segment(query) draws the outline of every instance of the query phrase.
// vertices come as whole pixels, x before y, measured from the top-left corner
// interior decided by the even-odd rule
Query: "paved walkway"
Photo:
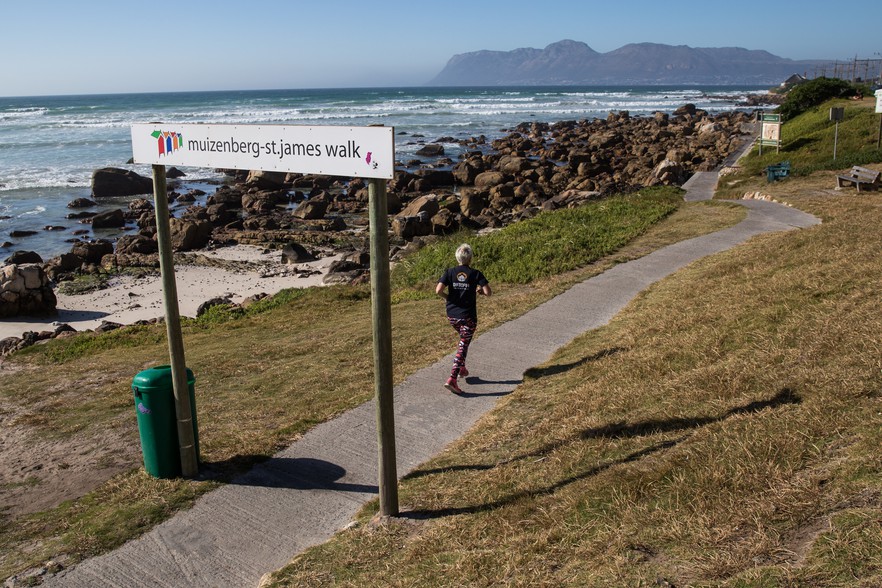
[[[256,587],[262,575],[284,566],[294,555],[311,546],[322,543],[351,521],[356,512],[377,494],[377,450],[374,403],[369,402],[311,430],[302,439],[240,479],[201,498],[192,509],[183,512],[113,552],[86,561],[46,582],[47,586],[88,587]],[[469,368],[474,375],[467,378],[462,398],[441,390],[451,362],[450,356],[412,375],[394,391],[399,476],[408,473],[462,435],[503,396],[512,392],[527,369],[547,361],[555,351],[583,332],[604,325],[640,291],[695,260],[732,247],[758,234],[810,226],[820,222],[813,216],[770,202],[746,201],[747,218],[737,226],[669,246],[640,259],[621,264],[574,287],[519,318],[480,335],[470,347]],[[708,172],[696,174],[687,184],[687,200],[709,199],[718,176]]]

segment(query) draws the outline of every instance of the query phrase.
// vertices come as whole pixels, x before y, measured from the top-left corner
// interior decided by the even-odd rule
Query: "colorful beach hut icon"
[[[158,151],[159,155],[169,155],[183,146],[182,134],[176,132],[162,131],[157,130],[150,135],[158,140]]]

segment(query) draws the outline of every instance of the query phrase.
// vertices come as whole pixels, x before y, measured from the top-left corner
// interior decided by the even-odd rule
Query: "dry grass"
[[[532,376],[460,441],[410,475],[401,485],[402,518],[378,524],[367,523],[374,510],[366,509],[358,526],[298,557],[275,577],[278,586],[569,586],[874,587],[882,585],[882,316],[878,299],[882,288],[882,195],[832,191],[834,173],[824,172],[763,187],[770,195],[821,216],[825,224],[809,229],[759,237],[731,251],[702,260],[645,291],[607,326],[585,334],[528,376]]]
[[[370,310],[367,289],[335,287],[312,290],[273,311],[244,320],[185,327],[186,362],[195,374],[200,443],[205,478],[197,481],[151,479],[133,462],[131,472],[115,477],[87,496],[34,515],[0,518],[0,579],[63,553],[77,559],[106,551],[137,535],[189,504],[203,493],[291,442],[312,426],[368,399],[372,393]],[[9,358],[0,376],[0,410],[16,425],[30,427],[35,434],[59,439],[74,446],[98,434],[137,447],[138,441],[130,387],[133,376],[142,369],[168,361],[163,327],[146,327],[114,332],[92,342],[55,341]],[[724,203],[686,205],[614,256],[582,269],[531,285],[494,284],[494,295],[482,308],[482,328],[488,328],[519,315],[575,283],[615,263],[644,254],[663,245],[734,224],[743,216],[741,210]],[[443,303],[434,298],[399,303],[393,306],[394,374],[396,381],[452,351],[448,330],[443,328]]]

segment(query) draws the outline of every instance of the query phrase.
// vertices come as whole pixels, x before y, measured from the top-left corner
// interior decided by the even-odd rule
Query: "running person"
[[[467,377],[468,373],[465,364],[468,349],[477,327],[477,294],[491,296],[491,291],[488,281],[481,271],[469,267],[473,256],[472,248],[467,244],[461,244],[454,254],[459,265],[445,271],[436,286],[436,294],[446,300],[446,312],[449,322],[460,336],[457,352],[454,358],[451,375],[443,386],[454,393],[463,393],[456,381],[459,376]]]

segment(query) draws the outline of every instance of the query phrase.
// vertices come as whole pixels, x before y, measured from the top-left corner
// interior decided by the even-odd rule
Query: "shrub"
[[[844,80],[821,77],[808,81],[793,88],[787,95],[784,102],[778,109],[784,120],[788,120],[832,98],[843,98],[855,95],[857,91],[854,85]]]

